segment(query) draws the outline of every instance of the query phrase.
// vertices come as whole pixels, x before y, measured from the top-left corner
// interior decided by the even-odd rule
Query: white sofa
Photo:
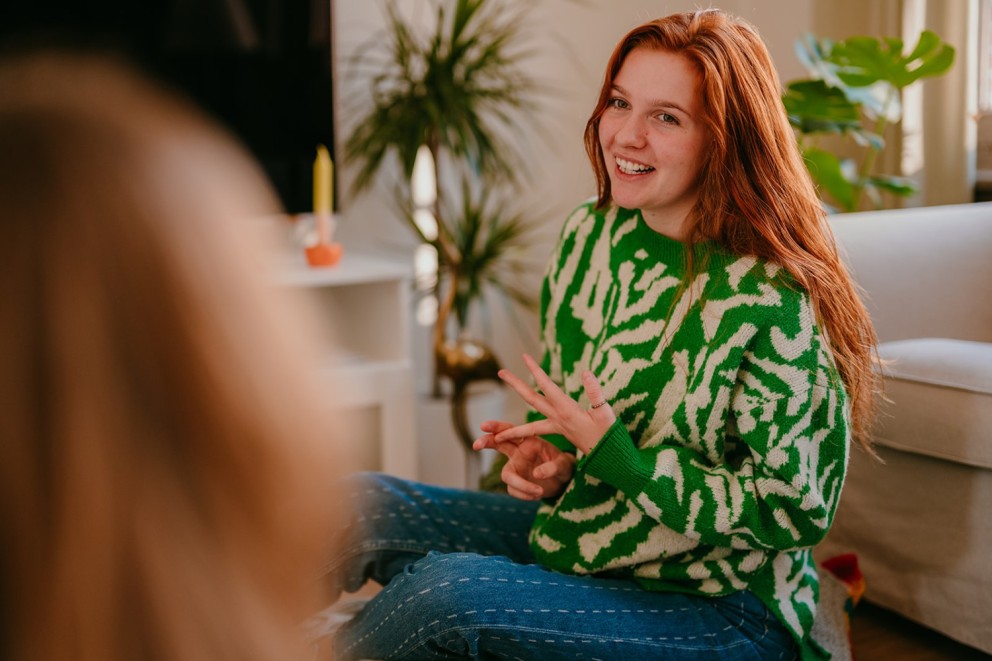
[[[992,202],[846,214],[830,217],[831,225],[856,280],[861,285],[879,336],[887,399],[875,429],[876,447],[884,463],[875,462],[862,452],[853,451],[847,481],[833,529],[818,551],[820,559],[845,552],[856,552],[867,583],[866,599],[992,654]]]

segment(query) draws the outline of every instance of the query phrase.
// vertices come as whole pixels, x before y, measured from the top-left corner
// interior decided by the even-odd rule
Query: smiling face
[[[684,222],[697,198],[697,178],[704,161],[707,133],[703,118],[699,75],[683,55],[639,46],[629,53],[614,80],[609,101],[599,120],[598,136],[611,186],[612,200],[621,207],[640,209],[647,224],[661,233],[679,240],[685,236]]]

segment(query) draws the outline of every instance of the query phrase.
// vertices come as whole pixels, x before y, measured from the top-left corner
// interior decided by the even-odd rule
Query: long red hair
[[[822,329],[827,336],[850,402],[853,436],[863,447],[870,450],[870,428],[876,404],[876,336],[869,315],[839,254],[820,201],[802,159],[782,103],[780,81],[764,43],[752,25],[721,11],[709,9],[670,15],[634,28],[620,41],[609,60],[599,98],[585,131],[585,145],[597,178],[599,209],[612,203],[610,182],[598,136],[600,119],[611,97],[614,81],[629,53],[640,47],[679,53],[695,66],[700,76],[704,121],[711,137],[711,147],[699,174],[698,200],[688,219],[688,243],[711,239],[735,254],[756,256],[783,266],[809,294]]]

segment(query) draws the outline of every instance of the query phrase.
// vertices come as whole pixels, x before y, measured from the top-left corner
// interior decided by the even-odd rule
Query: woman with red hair
[[[596,175],[599,194],[568,217],[549,265],[542,292],[542,362],[524,357],[537,389],[507,370],[500,375],[534,410],[527,424],[487,421],[475,448],[494,447],[508,457],[502,473],[510,497],[443,490],[372,475],[361,478],[375,511],[353,526],[340,563],[346,583],[372,577],[389,585],[337,638],[344,656],[427,658],[792,659],[826,654],[810,636],[820,591],[812,549],[828,532],[841,492],[852,437],[866,445],[875,389],[873,366],[874,331],[837,251],[781,104],[779,82],[766,48],[753,27],[718,10],[699,10],[652,21],[629,32],[615,49],[584,139]]]

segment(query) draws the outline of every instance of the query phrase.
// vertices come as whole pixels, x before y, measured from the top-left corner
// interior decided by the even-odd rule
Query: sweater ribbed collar
[[[617,221],[622,222],[632,217],[637,220],[632,236],[651,256],[666,264],[683,270],[686,266],[688,249],[692,248],[694,259],[694,270],[697,272],[725,265],[736,258],[714,241],[710,240],[689,244],[659,233],[648,225],[639,209],[628,209],[620,207],[617,210]]]

